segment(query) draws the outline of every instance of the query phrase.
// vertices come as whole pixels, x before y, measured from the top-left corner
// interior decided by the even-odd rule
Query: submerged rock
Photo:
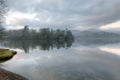
[[[17,52],[12,50],[6,49],[0,49],[0,60],[9,59],[13,57]]]
[[[0,70],[0,80],[29,80],[17,74],[11,72],[3,69],[1,67]]]

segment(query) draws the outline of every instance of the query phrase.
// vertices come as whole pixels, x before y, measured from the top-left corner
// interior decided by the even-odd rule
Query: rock
[[[3,69],[1,67],[0,70],[0,80],[29,80],[25,78],[24,77],[17,74],[11,72]]]

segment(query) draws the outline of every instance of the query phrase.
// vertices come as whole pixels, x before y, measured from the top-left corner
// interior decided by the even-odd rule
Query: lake
[[[99,43],[95,43],[89,44],[88,42],[80,41],[78,43],[78,41],[66,43],[55,43],[51,45],[51,44],[42,42],[32,41],[27,40],[25,41],[2,41],[0,42],[1,44],[0,46],[3,48],[7,48],[18,51],[17,52],[17,54],[10,60],[0,64],[1,67],[8,70],[21,75],[29,79],[30,80],[120,80],[120,44],[119,42],[109,43],[105,43],[103,42]]]

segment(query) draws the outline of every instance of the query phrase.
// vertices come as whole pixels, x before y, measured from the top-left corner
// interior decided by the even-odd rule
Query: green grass
[[[0,49],[0,60],[3,59],[8,59],[13,57],[17,52],[12,50],[6,49]]]

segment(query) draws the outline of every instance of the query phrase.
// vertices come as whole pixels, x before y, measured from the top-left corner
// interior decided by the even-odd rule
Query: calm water
[[[77,42],[71,43],[73,42],[65,43],[66,44],[60,43],[61,44],[56,43],[52,45],[48,44],[42,44],[37,42],[27,41],[5,41],[1,42],[1,47],[9,48],[17,51],[18,53],[10,60],[1,64],[0,66],[6,69],[21,75],[29,79],[30,80],[120,80],[120,43],[109,43],[105,44],[99,43],[94,43],[90,44],[86,42],[85,41],[83,45],[83,42]]]

